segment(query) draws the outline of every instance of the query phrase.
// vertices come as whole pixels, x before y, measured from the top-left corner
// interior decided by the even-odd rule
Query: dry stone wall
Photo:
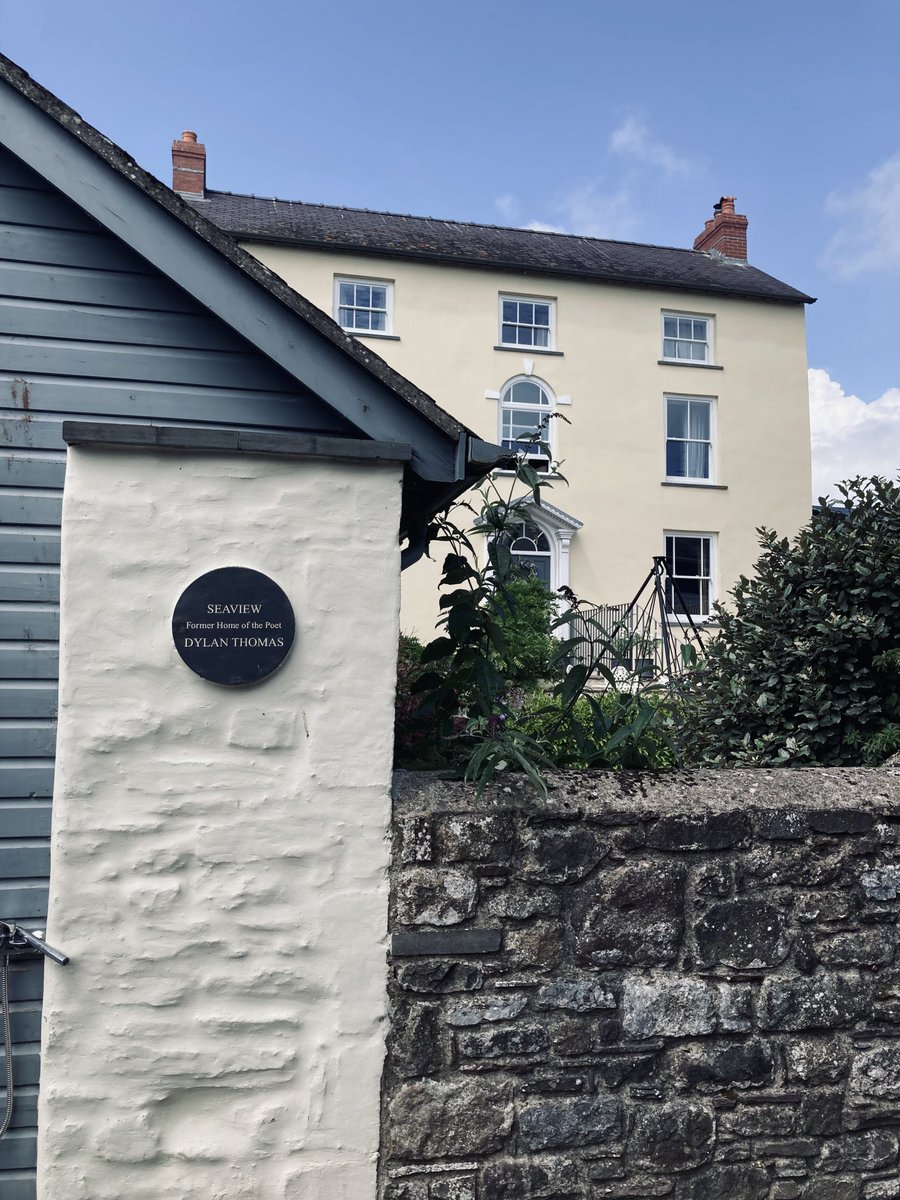
[[[518,783],[493,789],[480,801],[468,786],[401,772],[395,779],[392,897],[391,1025],[383,1086],[381,1192],[383,1200],[587,1200],[664,1197],[680,1200],[888,1200],[900,1197],[900,962],[896,947],[900,909],[900,771],[812,771],[559,775],[545,801]]]

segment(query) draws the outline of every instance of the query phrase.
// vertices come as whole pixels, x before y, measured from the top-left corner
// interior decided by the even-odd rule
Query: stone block
[[[562,926],[556,921],[542,920],[525,927],[508,931],[505,941],[506,948],[517,968],[535,968],[545,971],[557,965],[562,958],[564,945]]]
[[[896,929],[877,927],[869,929],[858,929],[851,932],[837,933],[816,939],[815,948],[818,959],[827,966],[841,967],[860,966],[869,968],[886,965],[893,961],[896,948]]]
[[[803,1200],[862,1200],[862,1183],[861,1179],[843,1178],[834,1178],[830,1179],[816,1178],[808,1183],[803,1193]]]
[[[534,1006],[539,1009],[561,1009],[583,1012],[600,1009],[616,1008],[616,999],[614,994],[598,980],[590,978],[581,979],[562,979],[540,986],[534,999]]]
[[[456,1002],[449,1007],[446,1017],[446,1024],[455,1027],[475,1026],[485,1022],[507,1021],[519,1016],[526,1006],[526,997],[512,993],[490,993],[477,998]]]
[[[686,873],[682,865],[677,863],[641,863],[605,871],[585,885],[573,899],[571,917],[578,960],[591,966],[648,965],[670,961],[676,957],[681,946],[684,930],[684,896]]]
[[[506,862],[511,856],[514,845],[514,836],[511,817],[507,816],[454,816],[444,817],[438,825],[439,841],[446,861]]]
[[[884,1169],[895,1164],[898,1157],[898,1137],[893,1131],[872,1129],[860,1132],[844,1134],[825,1143],[822,1153],[821,1169],[827,1172],[872,1171]]]
[[[462,1032],[457,1037],[457,1044],[460,1056],[467,1059],[490,1059],[538,1055],[548,1049],[550,1044],[550,1034],[543,1026],[522,1024],[508,1028],[497,1028]]]
[[[519,1133],[523,1146],[532,1151],[587,1146],[605,1143],[618,1137],[621,1132],[621,1109],[617,1100],[610,1098],[566,1098],[527,1103],[521,1110],[519,1116]]]
[[[720,998],[717,986],[702,980],[658,974],[649,977],[629,976],[624,980],[622,1001],[623,1029],[627,1035],[636,1039],[663,1037],[684,1037],[710,1034],[715,1031],[718,1021]]]
[[[864,1051],[858,1052],[854,1057],[851,1068],[848,1094],[851,1102],[859,1104],[871,1101],[900,1101],[900,1045],[887,1045]]]
[[[703,1046],[680,1050],[671,1057],[673,1071],[689,1087],[708,1087],[718,1090],[724,1087],[744,1088],[761,1086],[772,1081],[775,1068],[775,1054],[771,1044],[754,1038],[732,1044],[713,1047]]]
[[[390,1065],[397,1075],[404,1078],[418,1077],[438,1070],[442,1064],[439,1010],[436,1005],[414,1004],[404,1012],[396,1015],[392,1024],[389,1041]]]
[[[679,1182],[677,1200],[769,1200],[769,1174],[761,1167],[747,1164],[713,1165],[695,1176],[683,1177]]]
[[[405,864],[426,863],[432,861],[434,854],[433,833],[430,818],[423,815],[413,815],[400,818],[397,823],[397,835],[399,842],[401,861]]]
[[[609,845],[593,828],[582,826],[549,826],[531,828],[524,837],[521,870],[523,877],[541,883],[570,883],[582,880],[593,871],[608,852]]]
[[[417,993],[443,994],[474,991],[480,989],[483,984],[483,972],[480,967],[467,963],[438,961],[440,962],[420,962],[405,964],[396,968],[395,977],[398,985],[401,989]]]
[[[388,1136],[389,1154],[400,1159],[421,1160],[494,1153],[501,1149],[512,1128],[513,1116],[512,1085],[504,1081],[467,1078],[459,1081],[425,1080],[401,1085],[388,1105]]]
[[[738,899],[714,905],[697,921],[694,927],[699,962],[703,965],[723,964],[743,968],[761,968],[775,966],[787,956],[790,946],[787,923],[783,914],[767,903],[753,899]]]
[[[900,1179],[885,1179],[866,1182],[864,1186],[864,1200],[900,1200]]]
[[[798,1106],[790,1104],[738,1104],[735,1108],[722,1113],[719,1119],[720,1132],[732,1137],[749,1138],[771,1138],[788,1136],[796,1132]]]
[[[859,1018],[865,1010],[870,990],[857,976],[835,972],[819,974],[809,978],[771,977],[765,980],[761,990],[759,1008],[759,1024],[762,1029],[795,1031],[818,1028],[837,1028]]]
[[[796,840],[806,838],[809,834],[809,827],[805,814],[797,810],[784,809],[754,812],[752,820],[754,832],[757,837],[769,840]]]
[[[514,882],[493,892],[488,897],[482,909],[490,915],[499,918],[510,918],[516,920],[526,920],[536,916],[555,916],[561,911],[562,901],[560,896],[550,888]]]
[[[871,900],[882,902],[897,900],[900,895],[900,865],[892,864],[863,872],[860,877],[860,882],[864,893]]]
[[[596,1062],[593,1069],[596,1075],[607,1087],[616,1088],[627,1082],[642,1082],[652,1077],[657,1064],[657,1057],[652,1054],[611,1054]]]
[[[633,1128],[628,1144],[628,1158],[639,1166],[677,1172],[696,1169],[712,1159],[715,1146],[715,1121],[710,1110],[695,1102],[676,1101],[658,1105],[643,1105],[635,1110]]]
[[[831,835],[852,835],[869,833],[873,829],[875,822],[871,813],[853,809],[822,809],[812,811],[807,814],[809,825],[814,832]]]
[[[596,1020],[570,1017],[556,1020],[551,1025],[551,1034],[554,1048],[559,1055],[566,1056],[593,1055],[613,1044],[621,1037],[621,1027],[617,1020]]]
[[[440,869],[425,867],[412,867],[401,872],[397,887],[397,917],[402,925],[418,925],[423,924],[444,926],[457,924],[471,915],[475,907],[477,896],[477,883],[471,875],[460,869]]]
[[[745,844],[749,840],[751,829],[749,818],[740,812],[702,814],[698,816],[669,816],[660,818],[648,831],[647,844],[649,848],[667,851],[711,851],[729,849]]]
[[[581,1194],[581,1174],[578,1163],[567,1155],[495,1160],[483,1164],[479,1173],[478,1184],[479,1200],[530,1200],[545,1196],[560,1197]]]
[[[834,1039],[800,1039],[787,1042],[784,1046],[784,1056],[786,1077],[789,1082],[810,1085],[819,1085],[837,1081],[845,1077],[849,1069],[849,1053],[841,1043]]]

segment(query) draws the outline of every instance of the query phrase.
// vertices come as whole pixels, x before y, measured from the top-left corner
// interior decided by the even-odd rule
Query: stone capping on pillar
[[[143,423],[63,421],[62,434],[66,444],[111,449],[158,450],[175,452],[248,453],[291,458],[312,458],[339,461],[361,461],[410,462],[413,455],[410,444],[324,436],[304,433],[271,432],[187,426],[166,426]]]

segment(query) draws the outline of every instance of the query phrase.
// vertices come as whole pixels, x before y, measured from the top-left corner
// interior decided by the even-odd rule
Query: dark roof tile
[[[748,264],[704,252],[541,231],[501,227],[212,191],[201,201],[190,202],[214,224],[238,238],[290,243],[310,247],[327,247],[346,252],[430,260],[461,266],[484,267],[553,276],[585,278],[606,282],[795,303],[813,302],[813,298]]]

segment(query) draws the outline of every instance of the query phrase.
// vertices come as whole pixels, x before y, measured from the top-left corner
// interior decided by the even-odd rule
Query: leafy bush
[[[495,650],[495,661],[505,680],[508,687],[531,687],[538,681],[548,679],[552,672],[552,662],[559,646],[558,640],[550,631],[556,616],[554,598],[547,585],[532,572],[513,570],[502,589],[497,591],[491,599],[498,625],[505,643],[502,651]]]
[[[408,769],[429,769],[443,764],[440,743],[440,728],[433,715],[422,708],[420,695],[415,694],[416,685],[426,669],[421,664],[422,644],[415,638],[401,633],[398,650],[397,683],[395,703],[394,760],[396,766]]]
[[[697,763],[713,765],[848,765],[877,762],[900,745],[900,698],[898,694],[900,631],[900,487],[884,478],[854,479],[838,487],[843,506],[822,505],[792,544],[767,530],[759,530],[762,553],[751,580],[742,576],[733,590],[730,608],[719,608],[720,636],[709,641],[706,663],[694,676],[685,698],[680,737],[686,757]]]

